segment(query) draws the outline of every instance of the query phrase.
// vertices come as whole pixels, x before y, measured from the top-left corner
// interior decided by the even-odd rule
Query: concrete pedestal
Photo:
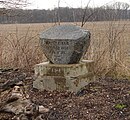
[[[48,62],[44,62],[36,65],[35,68],[35,73],[36,79],[33,83],[33,87],[36,88],[40,90],[44,90],[44,89],[48,90],[69,91],[76,92],[89,83],[94,81],[95,79],[95,77],[93,71],[94,66],[94,62],[90,60],[84,60],[78,64],[66,64],[68,65],[51,64]]]

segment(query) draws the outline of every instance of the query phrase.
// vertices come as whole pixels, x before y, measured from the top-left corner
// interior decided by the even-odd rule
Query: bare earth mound
[[[95,82],[90,84],[76,94],[75,93],[65,92],[61,92],[53,91],[55,92],[43,91],[41,92],[37,90],[32,88],[32,83],[35,78],[33,77],[33,73],[28,73],[22,72],[18,70],[10,70],[8,71],[2,71],[0,74],[0,92],[2,92],[3,88],[2,86],[8,81],[14,80],[16,78],[21,78],[22,79],[25,86],[25,89],[28,94],[31,101],[36,104],[42,105],[49,109],[49,111],[42,114],[38,114],[34,116],[28,116],[28,120],[34,119],[37,120],[130,120],[130,81],[128,80],[119,80],[108,78],[104,79],[100,79]],[[1,111],[0,114],[0,120],[12,120],[12,118],[16,115],[12,113],[8,113]],[[13,84],[16,84],[14,83],[10,84],[7,85],[9,86],[4,87],[4,89],[9,90],[13,88]],[[0,95],[0,100],[5,99],[7,98],[1,98],[1,96]],[[25,77],[22,76],[24,75]],[[1,105],[0,108],[1,110]]]

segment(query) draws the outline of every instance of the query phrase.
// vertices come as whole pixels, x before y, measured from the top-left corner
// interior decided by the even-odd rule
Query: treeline
[[[115,4],[103,6],[99,8],[71,8],[67,7],[61,8],[63,7],[52,9],[54,10],[39,10],[37,9],[31,10],[13,9],[15,10],[9,9],[5,9],[1,8],[0,11],[0,23],[53,23],[58,21],[63,22],[81,22],[84,16],[86,21],[101,21],[116,20],[120,20],[118,19],[124,20],[128,20],[130,19],[130,15],[129,4],[125,3],[117,2]]]

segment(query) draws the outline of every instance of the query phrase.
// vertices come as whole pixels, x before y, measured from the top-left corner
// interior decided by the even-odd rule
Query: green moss
[[[116,104],[115,107],[116,109],[120,109],[121,110],[127,107],[127,105],[123,104]]]

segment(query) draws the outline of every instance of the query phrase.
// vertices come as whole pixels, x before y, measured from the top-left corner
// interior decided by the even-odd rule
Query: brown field
[[[116,77],[121,77],[130,76],[129,61],[129,55],[130,49],[129,51],[130,41],[130,21],[116,21],[110,22],[112,21],[108,22],[87,22],[84,28],[89,30],[91,33],[91,44],[87,53],[84,57],[84,59],[91,59],[95,61],[95,74],[105,76],[110,75]],[[43,23],[39,24],[1,24],[0,27],[0,67],[22,68],[23,69],[29,70],[33,69],[33,66],[38,63],[41,62],[46,59],[43,54],[39,46],[39,40],[38,36],[40,32],[50,27],[56,25],[53,23]],[[71,24],[81,24],[79,23],[68,23]],[[67,23],[63,23],[61,24],[65,24]]]

